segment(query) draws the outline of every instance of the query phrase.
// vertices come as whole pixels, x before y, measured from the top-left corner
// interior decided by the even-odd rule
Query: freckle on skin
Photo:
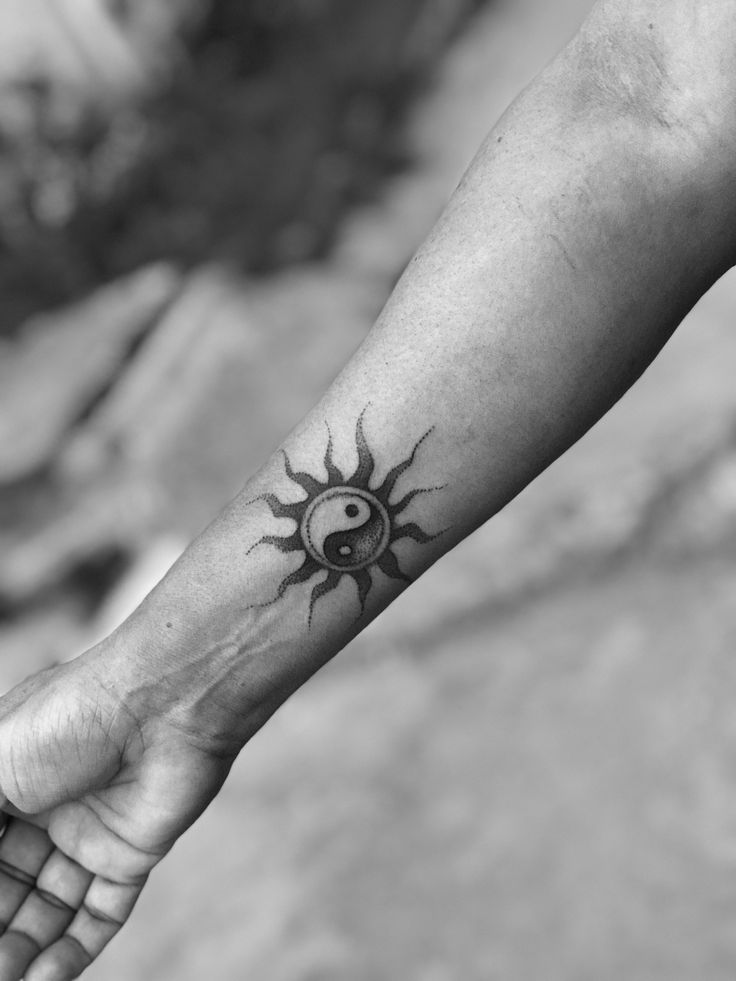
[[[166,625],[166,627],[170,629],[174,625],[170,622],[167,622]]]

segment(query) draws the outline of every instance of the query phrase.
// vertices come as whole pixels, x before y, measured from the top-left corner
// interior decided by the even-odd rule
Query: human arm
[[[730,200],[710,183],[718,175],[711,131],[681,98],[683,74],[666,79],[659,47],[645,48],[648,23],[620,25],[608,18],[590,25],[510,111],[489,138],[438,227],[410,267],[368,341],[317,410],[285,445],[293,466],[327,482],[323,461],[330,427],[336,458],[346,475],[357,465],[355,424],[362,414],[368,444],[380,454],[371,486],[378,487],[392,464],[404,459],[428,427],[435,425],[396,490],[451,483],[443,491],[418,497],[400,519],[412,517],[428,532],[451,526],[439,540],[414,548],[411,539],[398,544],[416,572],[497,509],[592,423],[637,376],[694,301],[732,260]],[[219,594],[230,612],[245,594],[233,571],[260,534],[290,535],[294,529],[287,519],[275,520],[266,502],[242,508],[241,502],[269,492],[287,502],[310,497],[286,475],[279,453],[219,523],[221,534],[206,537],[206,548],[223,541],[226,549],[214,557],[201,553],[203,568],[228,569]],[[311,630],[299,640],[300,662],[311,672],[305,643],[314,640],[318,658],[341,646],[357,612],[358,584],[345,577],[337,592],[316,602]],[[305,553],[282,555],[271,545],[250,554],[259,603],[276,594],[284,570],[294,569]],[[283,611],[308,607],[316,577],[300,587],[295,584],[273,612],[283,632]],[[172,609],[182,611],[189,593],[185,574],[179,594],[170,579]],[[697,95],[714,114],[720,104],[717,91]],[[339,599],[345,620],[324,615],[333,599]],[[624,32],[611,66],[610,32]],[[197,626],[217,621],[216,612],[196,612]],[[138,622],[146,638],[157,616],[142,615]],[[374,579],[389,596],[392,584],[377,570]],[[195,577],[198,560],[196,547],[185,557]],[[687,35],[693,25],[675,25]],[[636,4],[641,20],[647,4]],[[652,84],[652,63],[660,73]]]
[[[601,116],[587,116],[552,88],[549,76],[516,108],[491,140],[431,242],[408,273],[368,344],[320,408],[286,444],[292,466],[325,482],[326,423],[333,434],[335,465],[349,478],[358,464],[356,423],[364,408],[364,436],[377,464],[368,488],[376,492],[392,466],[407,457],[427,428],[436,425],[395,487],[394,503],[415,488],[446,484],[443,490],[417,496],[398,517],[432,533],[449,525],[450,531],[429,543],[400,538],[392,547],[404,570],[413,576],[470,528],[490,514],[588,425],[638,372],[700,289],[694,275],[714,275],[713,222],[699,232],[692,219],[704,202],[680,143],[692,135],[685,126],[670,140],[660,126],[597,103]],[[111,640],[74,665],[44,678],[8,717],[3,736],[24,780],[34,773],[28,747],[29,720],[55,719],[54,741],[64,746],[59,720],[70,716],[73,735],[90,728],[79,708],[92,694],[96,714],[117,719],[108,736],[83,754],[78,772],[65,761],[62,788],[53,759],[43,754],[39,779],[21,796],[7,762],[0,783],[24,807],[46,806],[58,797],[84,795],[84,806],[137,848],[139,865],[111,866],[114,839],[98,826],[75,841],[56,810],[51,836],[91,868],[91,842],[104,841],[108,874],[138,876],[161,854],[218,781],[192,786],[203,759],[222,763],[294,687],[359,627],[359,581],[347,575],[333,592],[318,598],[309,628],[310,594],[321,576],[288,587],[279,601],[263,609],[307,550],[284,552],[268,542],[245,554],[263,535],[291,536],[296,520],[274,517],[270,501],[245,502],[266,493],[295,504],[308,493],[285,474],[284,459],[278,455],[215,526],[206,533],[143,607]],[[368,615],[383,606],[403,584],[372,568]],[[88,759],[115,743],[128,768],[123,773],[93,772]],[[178,809],[173,824],[162,819],[162,799]],[[549,231],[562,242],[577,270],[570,268]],[[156,814],[142,809],[155,789]],[[177,782],[186,786],[186,800],[176,796]],[[563,214],[553,223],[550,202]],[[574,74],[562,88],[574,93]],[[675,236],[687,224],[685,245]],[[111,781],[106,791],[83,792]]]

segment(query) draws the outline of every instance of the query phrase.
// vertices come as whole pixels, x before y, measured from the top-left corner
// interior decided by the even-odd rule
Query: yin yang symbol
[[[316,561],[325,568],[346,572],[365,568],[378,560],[389,544],[390,534],[390,521],[385,507],[369,492],[360,488],[339,486],[328,489],[320,494],[312,501],[304,515],[301,525],[301,535],[307,550]]]

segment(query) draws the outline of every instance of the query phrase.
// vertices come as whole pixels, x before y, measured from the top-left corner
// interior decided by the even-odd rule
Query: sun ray
[[[274,493],[264,493],[246,502],[246,504],[251,504],[258,501],[262,501],[267,504],[274,516],[280,518],[287,518],[299,521],[303,513],[304,507],[303,502],[295,503],[291,504],[282,502]]]
[[[303,551],[304,547],[300,536],[297,532],[289,536],[280,536],[270,535],[264,536],[252,545],[245,554],[248,555],[258,547],[262,545],[271,545],[282,552]]]
[[[355,438],[358,455],[358,464],[353,476],[346,482],[350,486],[358,486],[367,490],[375,465],[374,458],[365,437],[363,425],[363,420],[366,410],[365,408],[357,419]]]
[[[374,492],[381,501],[386,503],[398,479],[404,472],[410,468],[414,461],[417,452],[421,445],[433,431],[435,427],[430,427],[416,443],[409,457],[397,465],[388,473],[381,486]]]
[[[352,577],[356,584],[358,592],[358,597],[361,608],[361,615],[364,611],[367,597],[372,585],[372,580],[369,572],[366,568],[353,573]]]
[[[317,572],[321,571],[319,565],[310,557],[306,555],[303,564],[296,570],[284,579],[281,583],[278,590],[277,599],[281,597],[290,586],[305,582],[312,578]]]
[[[387,550],[378,561],[378,566],[384,574],[392,578],[410,583],[412,582],[411,578],[403,572],[399,566],[397,558],[393,552]]]
[[[445,485],[416,489],[409,492],[396,504],[391,506],[392,515],[397,515],[404,511],[409,504],[418,496],[444,489]]]
[[[345,481],[345,477],[339,468],[335,465],[332,454],[333,452],[333,443],[331,431],[328,423],[326,421],[326,425],[328,436],[328,441],[324,459],[324,463],[328,476],[328,484],[343,484]]]
[[[315,585],[312,591],[310,599],[309,614],[308,622],[311,629],[314,607],[317,601],[324,596],[335,589],[339,583],[341,578],[341,574],[333,570],[329,570],[326,578],[321,582]]]
[[[273,605],[281,599],[286,591],[290,586],[305,582],[312,578],[316,574],[320,571],[320,566],[306,555],[303,564],[281,582],[275,596],[271,599],[260,603],[253,604],[247,609],[265,609]]]
[[[303,488],[311,497],[315,496],[325,489],[328,485],[319,481],[311,475],[305,472],[295,472],[292,468],[286,451],[282,451],[284,462],[285,470],[289,479]]]
[[[391,539],[392,543],[401,539],[409,538],[416,542],[424,544],[432,541],[444,533],[444,530],[434,534],[428,534],[415,523],[411,522],[394,528]]]
[[[402,569],[391,545],[404,538],[423,544],[431,542],[447,529],[435,534],[426,533],[416,522],[397,524],[398,518],[418,496],[443,489],[444,485],[409,489],[392,505],[389,499],[399,479],[414,464],[419,448],[434,429],[429,429],[415,444],[409,456],[389,471],[378,490],[370,487],[377,464],[363,430],[367,405],[357,418],[355,429],[357,465],[349,479],[335,462],[332,432],[326,420],[327,442],[323,459],[326,481],[307,472],[295,471],[286,452],[282,450],[286,477],[305,494],[298,502],[282,501],[276,493],[265,493],[253,498],[248,504],[263,501],[275,519],[291,519],[297,524],[294,532],[286,535],[265,535],[247,549],[246,555],[265,544],[284,554],[301,553],[302,559],[298,568],[281,579],[273,599],[255,606],[263,609],[277,602],[293,586],[307,583],[324,572],[325,577],[312,584],[308,609],[308,621],[310,629],[318,602],[337,588],[344,578],[352,579],[356,587],[360,611],[357,616],[362,616],[375,583],[371,571],[375,566],[387,577],[407,583],[413,580]]]

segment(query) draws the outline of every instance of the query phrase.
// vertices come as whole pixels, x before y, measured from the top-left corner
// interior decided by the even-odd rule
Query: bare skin
[[[102,644],[70,663],[35,676],[0,700],[0,783],[10,821],[0,844],[0,981],[63,981],[84,971],[128,917],[150,871],[217,794],[238,751],[285,699],[441,555],[510,501],[516,493],[585,432],[635,381],[694,303],[736,259],[736,201],[731,189],[734,152],[736,0],[603,0],[575,39],[516,102],[489,136],[434,231],[415,257],[364,345],[321,401],[267,465],[191,547],[131,618]]]

